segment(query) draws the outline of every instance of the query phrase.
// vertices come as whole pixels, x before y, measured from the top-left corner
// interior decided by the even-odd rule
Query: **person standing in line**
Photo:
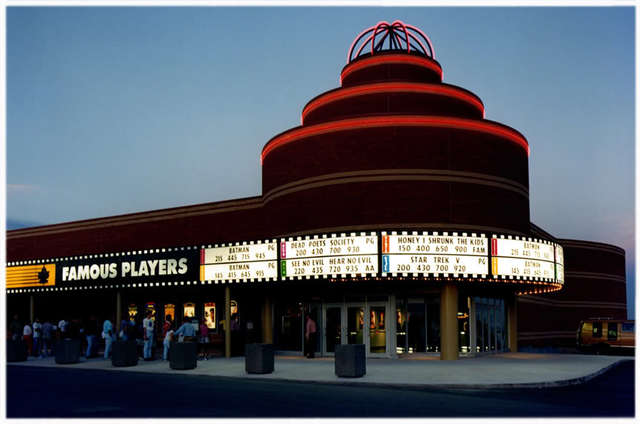
[[[67,338],[67,333],[68,321],[67,321],[63,318],[59,321],[58,326],[58,328],[60,332],[60,339],[63,340]]]
[[[166,333],[164,338],[163,343],[164,346],[162,359],[166,361],[168,359],[168,355],[171,344],[173,342],[174,336],[174,331],[172,327],[169,327]]]
[[[12,341],[17,341],[21,338],[22,326],[19,321],[19,317],[18,314],[15,314],[11,323],[10,324],[9,329],[11,336]]]
[[[87,323],[85,332],[87,344],[86,357],[87,359],[94,356],[97,345],[97,340],[98,322],[95,316],[91,315]]]
[[[42,326],[42,340],[43,346],[42,353],[41,357],[47,358],[49,354],[49,350],[52,345],[52,336],[54,331],[54,327],[49,320],[45,320]]]
[[[199,327],[199,348],[201,355],[200,359],[208,360],[208,356],[206,351],[207,349],[207,344],[209,343],[208,332],[208,328],[205,323],[204,319],[201,319]]]
[[[152,360],[152,348],[154,329],[154,324],[151,311],[147,311],[146,317],[143,321],[143,330],[144,344],[143,357],[145,361]]]
[[[316,324],[309,314],[306,314],[305,339],[305,356],[308,358],[315,358],[316,336],[316,330],[317,332]]]
[[[26,344],[27,345],[28,355],[31,355],[32,353],[33,346],[32,329],[29,323],[30,322],[26,322],[23,328],[23,340]]]
[[[42,348],[41,344],[42,326],[38,317],[36,317],[33,326],[33,353],[32,353],[34,357],[40,357]]]
[[[122,318],[120,326],[120,330],[119,337],[122,341],[127,341],[128,339],[128,335],[127,328],[129,324],[129,322],[126,313]]]
[[[183,336],[184,341],[193,341],[195,337],[196,333],[195,329],[191,322],[190,323],[187,317],[181,326],[174,334],[174,336]]]
[[[111,346],[113,339],[113,327],[111,322],[109,319],[105,319],[103,326],[103,330],[102,334],[105,341],[104,359],[108,359],[110,355],[111,351]]]

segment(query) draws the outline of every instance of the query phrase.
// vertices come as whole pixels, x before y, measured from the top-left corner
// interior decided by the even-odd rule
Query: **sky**
[[[300,111],[311,98],[337,86],[351,41],[364,29],[382,21],[401,20],[422,29],[431,40],[444,73],[444,82],[470,89],[484,101],[486,118],[509,125],[524,134],[530,145],[529,169],[531,221],[557,237],[598,241],[618,245],[626,250],[629,315],[635,316],[635,162],[635,60],[634,9],[629,7],[548,8],[336,7],[72,8],[8,7],[7,12],[7,68],[6,216],[9,229],[261,195],[260,150],[271,137],[300,123]]]

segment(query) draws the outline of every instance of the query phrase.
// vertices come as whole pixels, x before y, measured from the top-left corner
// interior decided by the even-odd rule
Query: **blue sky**
[[[474,91],[485,103],[486,118],[510,125],[524,134],[530,142],[530,186],[531,220],[557,237],[600,241],[619,245],[627,251],[630,314],[634,314],[635,230],[634,225],[635,69],[634,10],[630,8],[425,8],[273,8],[12,8],[7,8],[7,220],[9,229],[258,195],[261,191],[259,151],[273,135],[299,124],[301,109],[313,96],[336,87],[351,42],[362,29],[381,21],[404,20],[428,33],[444,71],[444,81]]]

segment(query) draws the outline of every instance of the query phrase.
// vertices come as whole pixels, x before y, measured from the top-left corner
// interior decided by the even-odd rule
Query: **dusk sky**
[[[635,315],[635,235],[634,220],[635,74],[634,9],[630,7],[602,8],[426,8],[281,8],[69,8],[7,8],[7,229],[261,195],[260,149],[272,136],[299,124],[302,107],[313,97],[337,86],[351,41],[364,29],[381,21],[401,20],[422,29],[430,37],[447,82],[475,92],[484,102],[487,118],[514,127],[528,139],[531,150],[529,164],[531,221],[559,238],[583,239],[614,244],[626,249],[629,315]]]

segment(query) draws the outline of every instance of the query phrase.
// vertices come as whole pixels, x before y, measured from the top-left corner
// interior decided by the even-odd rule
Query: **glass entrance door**
[[[339,344],[364,344],[368,356],[386,356],[389,352],[389,335],[388,327],[389,323],[394,324],[393,320],[389,321],[388,312],[387,302],[376,301],[371,303],[357,303],[325,304],[323,308],[323,315],[322,350],[323,354],[335,354],[335,347]]]
[[[369,330],[369,354],[385,354],[387,350],[386,311],[386,307],[384,303],[380,303],[378,304],[371,304],[367,305],[369,322],[367,326]]]
[[[472,346],[470,347],[477,353],[489,352],[490,353],[505,351],[506,347],[506,337],[507,333],[505,324],[506,322],[504,299],[484,298],[475,297],[473,300],[473,312],[471,316],[474,322],[469,324],[474,334],[471,337]]]
[[[335,353],[335,346],[342,343],[341,337],[343,332],[342,329],[342,307],[329,305],[326,307],[325,336],[325,353]]]
[[[347,337],[346,344],[364,344],[364,337],[363,339],[365,324],[365,317],[363,305],[347,305]]]

